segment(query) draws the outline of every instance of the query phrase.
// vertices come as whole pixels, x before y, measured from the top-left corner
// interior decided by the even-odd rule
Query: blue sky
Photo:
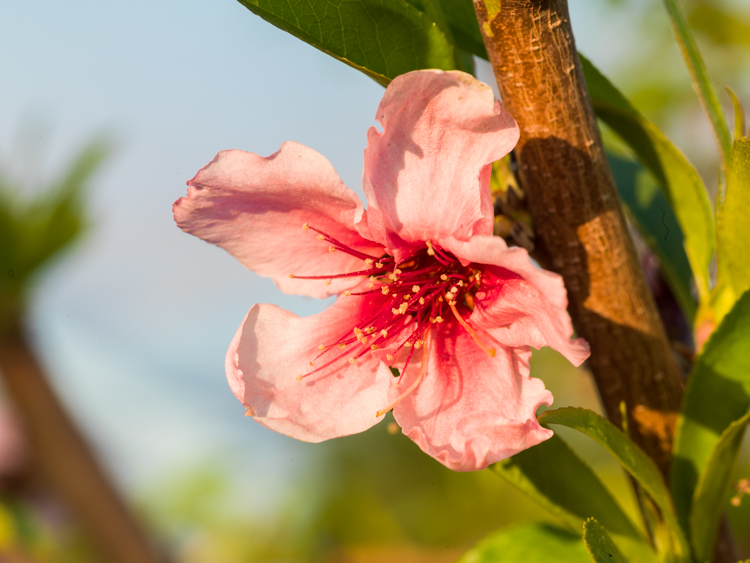
[[[255,302],[274,302],[303,316],[320,311],[324,304],[313,300],[282,295],[271,282],[245,270],[224,252],[177,230],[171,216],[171,203],[185,193],[185,183],[221,149],[239,148],[265,155],[275,152],[281,143],[292,138],[325,154],[348,185],[360,193],[361,166],[366,134],[383,90],[377,83],[267,24],[232,0],[162,0],[119,2],[72,0],[65,2],[6,2],[0,22],[0,164],[20,178],[49,178],[94,133],[105,130],[116,138],[119,149],[98,177],[92,194],[91,213],[96,228],[71,257],[51,270],[38,292],[31,328],[55,384],[122,485],[132,493],[211,459],[221,463],[236,480],[237,496],[268,507],[294,475],[294,460],[309,455],[312,447],[275,434],[244,418],[242,406],[231,394],[223,377],[223,355],[247,309]],[[570,3],[579,47],[606,70],[617,64],[623,50],[608,39],[628,28],[623,19],[602,24],[602,8],[579,0]],[[30,158],[21,149],[24,134],[28,141],[48,148],[46,159]]]

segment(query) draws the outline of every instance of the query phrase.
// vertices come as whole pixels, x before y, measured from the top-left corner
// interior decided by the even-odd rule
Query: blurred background
[[[26,319],[32,346],[54,387],[116,485],[173,561],[200,563],[332,561],[450,562],[486,533],[517,522],[550,518],[492,473],[451,474],[386,422],[363,434],[320,445],[305,444],[274,433],[249,420],[224,381],[223,354],[246,311],[256,302],[273,302],[300,315],[317,314],[327,303],[281,294],[271,282],[244,269],[228,254],[178,230],[171,217],[171,203],[186,192],[185,183],[221,149],[238,148],[267,155],[292,138],[326,155],[346,183],[359,194],[365,135],[384,90],[375,82],[257,18],[233,0],[134,0],[124,3],[71,0],[64,3],[4,2],[0,27],[0,202],[9,209],[22,209],[65,176],[78,157],[88,155],[82,201],[89,219],[84,233],[64,255],[34,274]],[[578,48],[686,152],[710,184],[715,184],[717,156],[710,130],[695,96],[658,0],[569,1]],[[69,509],[38,476],[24,431],[6,395],[0,389],[0,561],[88,562],[98,557]],[[685,0],[685,6],[714,80],[750,104],[750,5],[742,0]],[[532,374],[543,379],[555,395],[555,406],[576,405],[600,410],[589,376],[548,349],[534,355]],[[595,464],[611,487],[625,490],[627,482],[605,453],[565,433],[584,458]],[[729,510],[731,524],[750,526],[749,500]],[[744,454],[736,479],[750,474],[750,460]],[[488,64],[477,61],[479,77],[492,82]]]

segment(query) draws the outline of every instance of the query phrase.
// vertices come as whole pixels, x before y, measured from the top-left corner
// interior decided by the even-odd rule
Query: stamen
[[[387,295],[389,293],[389,289],[388,285],[384,285],[381,290],[381,291],[383,295]]]
[[[336,248],[333,246],[329,246],[329,252],[335,252]]]
[[[368,265],[372,265],[374,262],[374,260],[370,258],[365,259],[365,261]]]
[[[309,228],[308,223],[304,223],[302,227],[304,230],[308,230]]]
[[[348,297],[351,296],[351,291],[348,290],[344,292],[344,296]]]
[[[418,376],[414,383],[392,403],[385,408],[376,413],[376,417],[381,416],[391,410],[416,389],[423,379],[428,361],[429,337],[429,332],[425,338],[425,343],[422,360]],[[403,371],[401,375],[403,376]]]
[[[412,285],[412,292],[414,293],[418,293],[420,291],[420,287],[418,285],[414,285],[413,287]]]
[[[481,341],[476,333],[460,315],[455,307],[455,303],[446,297],[449,306],[454,315],[458,321],[467,331],[473,339],[479,346],[483,350],[491,357],[495,357],[495,353],[496,353],[494,348],[489,348]]]

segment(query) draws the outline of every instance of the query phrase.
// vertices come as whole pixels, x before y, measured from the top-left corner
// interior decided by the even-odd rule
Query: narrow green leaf
[[[537,502],[560,520],[571,532],[579,532],[587,517],[595,517],[601,521],[628,559],[645,563],[656,561],[655,554],[641,533],[631,521],[588,465],[579,458],[556,434],[547,441],[492,466],[492,470]]]
[[[746,136],[745,129],[745,114],[743,106],[741,102],[733,91],[727,86],[726,89],[732,100],[734,113],[734,138],[735,140],[740,138]]]
[[[595,563],[626,563],[627,559],[622,556],[599,522],[594,518],[590,518],[584,523],[583,530],[583,540],[591,556]]]
[[[725,172],[729,170],[731,161],[732,137],[716,92],[710,79],[704,62],[684,14],[677,0],[663,0],[669,16],[682,54],[691,76],[695,90],[711,123]]]
[[[700,475],[704,472],[709,459],[724,431],[735,421],[739,420],[750,408],[750,292],[745,292],[708,340],[695,363],[687,385],[676,433],[670,482],[676,510],[681,523],[687,530],[693,495]]]
[[[715,248],[715,236],[714,219],[706,189],[698,173],[685,157],[658,128],[643,117],[612,84],[585,58],[581,57],[582,66],[588,89],[597,117],[608,125],[633,151],[639,160],[651,173],[659,184],[670,203],[684,235],[685,252],[689,260],[701,300],[707,299],[709,292],[709,271]]]
[[[715,313],[719,322],[737,298],[750,288],[750,238],[748,234],[747,216],[750,209],[750,137],[741,137],[734,142],[732,163],[727,180],[727,187],[724,200],[717,214],[717,258],[718,266],[717,287],[721,288],[725,287],[731,289],[731,295]]]
[[[301,3],[290,0],[238,0],[247,8],[270,23],[368,75],[384,86],[398,75],[417,69],[434,68],[449,70],[456,68],[457,56],[451,43],[440,26],[424,12],[405,0],[311,0]]]
[[[521,524],[499,531],[485,538],[459,559],[457,563],[548,563],[555,562],[576,563],[591,563],[586,548],[578,535],[547,524]]]
[[[558,424],[572,428],[588,436],[605,448],[640,485],[658,507],[669,530],[672,540],[671,552],[679,562],[689,560],[690,550],[681,527],[678,523],[668,490],[655,464],[642,450],[610,422],[588,409],[576,408],[564,408],[545,412],[538,419],[542,425]]]
[[[741,418],[731,423],[722,434],[715,446],[698,481],[693,498],[690,516],[691,543],[697,561],[707,561],[711,559],[721,518],[729,498],[730,474],[736,462],[746,427],[750,418],[750,410]]]
[[[607,154],[621,201],[625,205],[626,211],[645,241],[659,259],[662,273],[689,322],[695,317],[696,305],[691,289],[691,285],[693,278],[690,263],[684,250],[684,239],[682,231],[669,203],[651,175],[640,164],[611,154]]]

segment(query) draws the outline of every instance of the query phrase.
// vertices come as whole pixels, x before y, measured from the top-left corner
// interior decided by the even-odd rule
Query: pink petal
[[[500,237],[477,236],[466,242],[449,241],[446,246],[458,257],[469,262],[488,265],[482,273],[481,284],[475,296],[475,308],[470,318],[472,326],[488,331],[501,343],[509,347],[530,346],[538,349],[544,346],[550,346],[562,354],[575,365],[580,365],[590,354],[588,344],[582,339],[570,340],[574,330],[567,310],[567,294],[561,277],[554,273],[538,268],[532,264],[526,250],[519,248],[509,248]]]
[[[362,260],[340,251],[329,252],[329,244],[317,239],[317,233],[302,228],[305,223],[325,232],[339,241],[363,253],[378,257],[384,252],[381,246],[363,238],[354,229],[354,224],[364,218],[364,210],[357,196],[345,186],[329,162],[316,151],[294,142],[286,142],[274,155],[264,158],[252,153],[235,150],[221,152],[189,182],[188,197],[177,200],[173,209],[176,222],[184,230],[227,250],[256,273],[273,278],[282,291],[322,298],[339,293],[358,284],[362,278],[347,278],[336,280],[329,286],[322,280],[289,279],[289,274],[304,276],[330,275],[363,270],[367,267]]]
[[[491,88],[463,72],[427,70],[403,74],[391,82],[380,104],[376,118],[383,125],[383,134],[373,127],[368,132],[368,144],[365,151],[363,185],[368,201],[368,217],[371,230],[392,251],[399,252],[399,247],[416,244],[423,248],[426,240],[434,241],[449,236],[465,241],[474,234],[492,234],[493,210],[488,187],[492,163],[509,153],[518,141],[519,131],[514,120],[494,98]]]
[[[252,307],[234,338],[226,355],[226,371],[230,387],[256,421],[273,430],[300,440],[315,442],[361,432],[383,419],[375,414],[388,404],[388,390],[394,378],[386,366],[368,352],[353,364],[347,360],[355,351],[335,348],[315,362],[318,367],[341,354],[346,354],[342,359],[301,381],[295,378],[313,371],[308,363],[321,353],[317,346],[333,344],[343,336],[351,334],[361,314],[366,297],[342,297],[324,312],[314,316],[301,318],[274,305],[260,304]]]
[[[540,404],[552,404],[552,396],[540,380],[529,377],[529,349],[512,349],[496,345],[496,356],[492,358],[479,347],[454,318],[433,327],[426,375],[417,389],[394,408],[394,415],[406,435],[416,442],[422,450],[449,468],[458,471],[478,470],[546,440],[553,433],[538,424],[535,413]],[[406,374],[400,388],[405,389],[415,381],[416,369]],[[481,333],[481,337],[489,344],[493,344],[488,335]]]

